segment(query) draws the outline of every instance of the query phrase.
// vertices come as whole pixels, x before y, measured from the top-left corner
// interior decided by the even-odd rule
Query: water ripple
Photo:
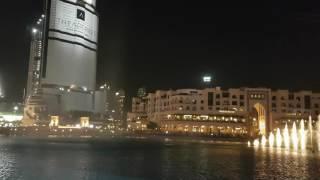
[[[307,154],[267,149],[257,150],[252,149],[239,144],[216,144],[176,142],[170,142],[170,146],[162,142],[155,142],[144,140],[115,141],[78,143],[58,143],[60,142],[52,143],[45,141],[25,140],[23,141],[11,140],[6,141],[0,138],[0,179],[28,180],[41,179],[79,179],[83,180],[100,179],[117,179],[121,180],[142,179],[169,179],[197,180],[216,179],[230,179],[234,180],[241,179],[311,179],[319,176],[320,165],[319,156],[315,156]]]

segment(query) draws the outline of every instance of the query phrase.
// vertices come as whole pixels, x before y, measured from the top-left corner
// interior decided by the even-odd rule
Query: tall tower
[[[41,78],[41,66],[43,55],[43,32],[44,20],[44,16],[43,14],[39,20],[38,20],[36,25],[32,28],[31,33],[30,54],[29,61],[28,76],[26,94],[26,99],[27,99],[34,95],[38,94],[41,88],[41,82],[40,84]]]
[[[45,41],[44,57],[42,67],[42,84],[43,96],[48,108],[50,114],[61,114],[78,111],[81,112],[92,112],[94,107],[94,93],[96,85],[96,67],[97,59],[98,37],[98,16],[96,10],[96,0],[47,0]]]
[[[41,66],[43,59],[43,49],[44,35],[43,37],[45,22],[44,24],[45,15],[41,15],[37,22],[34,26],[31,31],[31,36],[30,51],[29,64],[27,84],[26,92],[25,97],[25,105],[24,112],[23,125],[28,126],[32,126],[35,124],[37,124],[40,119],[46,119],[47,111],[46,105],[43,100],[42,96],[41,83]]]
[[[96,10],[96,0],[45,0],[45,14],[41,17],[32,31],[28,77],[26,97],[25,119],[27,119],[27,125],[39,124],[37,121],[45,120],[50,115],[68,115],[75,112],[86,112],[90,113],[94,111],[94,99],[96,82],[96,69],[98,41],[98,16]],[[42,117],[35,115],[39,112],[46,112],[47,115]]]

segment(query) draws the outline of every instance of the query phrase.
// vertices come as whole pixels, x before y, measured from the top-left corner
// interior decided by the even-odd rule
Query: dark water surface
[[[186,141],[144,140],[122,139],[116,139],[100,141],[72,141],[68,142],[55,140],[15,139],[12,138],[0,137],[0,179],[24,179],[28,180],[49,179],[56,180],[107,179],[115,180],[148,179],[166,179],[170,180],[181,179],[195,180],[200,179],[299,179],[320,179],[320,160],[319,155],[314,155],[310,153],[296,152],[291,152],[284,150],[259,149],[249,148],[243,144],[232,143],[220,144],[209,142],[194,143]]]

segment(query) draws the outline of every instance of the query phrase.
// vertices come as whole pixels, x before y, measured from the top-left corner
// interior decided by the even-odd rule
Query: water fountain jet
[[[293,125],[291,135],[293,146],[296,151],[298,148],[298,136],[297,131],[296,124],[294,121]]]
[[[285,128],[283,133],[284,143],[286,148],[290,148],[290,137],[287,123],[285,126]]]
[[[261,139],[261,144],[264,148],[266,146],[267,140],[264,134]]]
[[[271,131],[268,138],[264,135],[257,139],[252,142],[248,141],[248,146],[251,146],[253,144],[254,147],[268,147],[272,148],[275,146],[278,148],[284,147],[287,149],[291,149],[292,146],[295,151],[299,150],[299,149],[303,151],[307,149],[307,148],[311,150],[313,153],[316,150],[320,151],[320,116],[319,114],[318,119],[318,120],[314,128],[313,123],[313,121],[311,116],[309,116],[308,125],[307,129],[305,129],[305,124],[306,120],[302,119],[299,124],[299,129],[297,129],[297,125],[296,122],[298,121],[293,121],[292,129],[290,131],[287,123],[282,131],[280,128],[276,128],[276,132],[275,136]]]
[[[276,139],[276,143],[277,147],[281,147],[282,145],[282,138],[281,133],[279,127],[277,130]]]
[[[304,123],[304,122],[303,118],[300,122],[300,143],[301,149],[306,149],[306,135]]]
[[[272,132],[271,132],[269,136],[269,146],[272,147],[274,146],[274,136]]]
[[[316,131],[317,141],[318,151],[320,151],[320,114],[318,117],[318,121],[316,125]]]
[[[310,146],[312,151],[314,151],[313,135],[313,129],[312,122],[312,118],[313,117],[309,116],[308,127],[308,132],[310,139]]]
[[[254,139],[253,145],[256,147],[258,147],[260,143],[258,139],[256,139],[255,141]]]

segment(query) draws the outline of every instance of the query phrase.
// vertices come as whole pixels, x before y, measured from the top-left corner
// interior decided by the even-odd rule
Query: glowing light
[[[251,146],[251,142],[249,140],[247,144],[248,144],[248,148],[249,147]]]
[[[313,144],[314,146],[313,139],[313,129],[312,122],[312,118],[313,117],[309,116],[308,128],[308,132],[310,137],[310,144],[313,150]]]
[[[281,147],[282,145],[282,138],[281,133],[279,127],[277,130],[276,139],[276,143],[277,147]]]
[[[285,147],[288,148],[290,148],[290,137],[288,127],[288,126],[286,123],[285,128],[283,134]]]
[[[272,132],[271,132],[269,136],[269,146],[272,147],[274,146],[274,136]]]
[[[255,141],[254,139],[253,145],[256,147],[260,146],[258,145],[260,144],[258,139],[256,139]]]
[[[318,121],[316,125],[316,131],[317,129],[316,133],[317,131],[316,137],[317,135],[317,142],[319,152],[320,150],[320,114],[318,117]]]
[[[3,120],[8,122],[21,121],[23,118],[23,116],[19,115],[0,115],[3,119]]]
[[[14,108],[14,111],[18,111],[19,109],[19,107],[18,106],[14,106],[13,110]]]
[[[267,140],[265,136],[263,135],[261,139],[261,144],[264,148],[266,146]]]
[[[298,148],[298,136],[297,131],[296,124],[294,121],[291,135],[291,137],[294,149],[297,150]]]
[[[220,113],[229,113],[232,114],[237,112],[230,110],[229,110],[219,110]]]
[[[34,34],[38,32],[39,31],[35,28],[33,28],[32,31]]]
[[[300,143],[301,149],[305,149],[306,147],[306,134],[304,124],[304,120],[301,120],[300,123]]]
[[[204,76],[203,78],[203,82],[208,83],[210,83],[212,81],[212,77],[210,76]]]

